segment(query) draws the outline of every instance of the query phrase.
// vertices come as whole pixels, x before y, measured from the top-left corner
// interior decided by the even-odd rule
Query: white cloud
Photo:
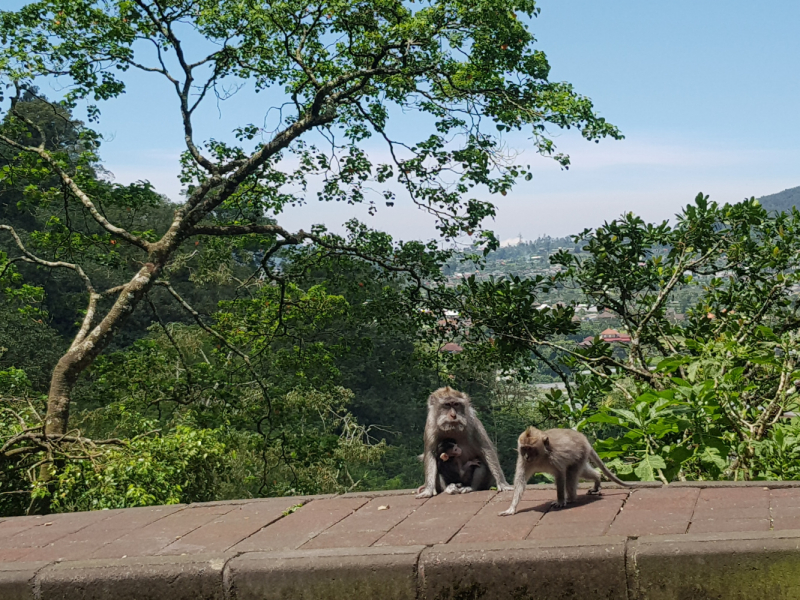
[[[709,168],[728,167],[771,160],[781,156],[780,149],[744,149],[713,141],[688,139],[674,140],[665,136],[643,135],[632,133],[622,141],[607,139],[597,143],[591,143],[575,135],[555,136],[557,151],[570,155],[572,169],[600,169],[643,166],[691,168]],[[560,166],[553,160],[544,160],[536,155],[533,148],[520,152],[517,163],[529,161],[534,171],[545,171],[560,170]],[[530,146],[529,142],[514,139],[511,143],[518,148]]]
[[[500,247],[504,247],[513,246],[517,245],[523,242],[524,240],[522,236],[518,236],[503,240],[500,243]]]

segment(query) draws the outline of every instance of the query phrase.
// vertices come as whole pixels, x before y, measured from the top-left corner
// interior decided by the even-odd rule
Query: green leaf
[[[684,357],[677,356],[673,357],[669,357],[662,360],[656,365],[656,371],[661,372],[665,372],[669,373],[675,371],[679,367],[689,361],[691,359],[688,357]]]
[[[687,376],[690,382],[695,383],[698,371],[701,366],[701,362],[694,362],[689,365],[686,370]]]
[[[681,445],[678,445],[671,447],[666,456],[667,459],[672,462],[678,467],[694,456],[694,452],[685,446]]]
[[[657,470],[666,468],[666,463],[660,456],[654,455],[646,455],[637,465],[634,471],[640,481],[655,481],[657,474]]]
[[[752,355],[748,357],[749,362],[756,364],[764,365],[769,364],[777,364],[777,360],[773,354],[765,353],[760,355]]]
[[[613,408],[609,408],[610,411],[618,415],[623,419],[629,423],[634,424],[638,423],[639,420],[636,414],[629,410]]]
[[[586,419],[587,422],[595,423],[599,423],[620,424],[620,418],[608,414],[603,412],[601,412],[593,415]]]
[[[606,463],[606,466],[610,469],[617,475],[621,477],[628,475],[632,475],[634,471],[634,467],[633,464],[624,461],[618,458],[616,458]]]
[[[699,455],[699,459],[705,464],[714,466],[721,471],[727,467],[728,463],[727,458],[722,456],[719,448],[710,446],[706,446]]]

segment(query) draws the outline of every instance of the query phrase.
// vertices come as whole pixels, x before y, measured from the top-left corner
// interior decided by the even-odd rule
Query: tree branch
[[[66,268],[75,271],[83,281],[86,288],[89,294],[89,302],[88,307],[80,328],[73,341],[70,347],[72,349],[84,340],[93,322],[96,311],[97,303],[101,297],[95,290],[89,278],[80,266],[75,264],[59,261],[50,261],[44,260],[36,256],[27,250],[13,227],[6,225],[0,225],[0,230],[5,230],[10,232],[18,247],[25,255],[21,260],[50,268]]]
[[[117,236],[149,253],[154,245],[109,222],[97,209],[91,200],[62,168],[49,152],[39,147],[34,148],[20,144],[4,135],[0,135],[0,141],[21,151],[37,154],[55,171],[62,181],[88,210],[97,223],[107,231]]]
[[[141,0],[134,0],[139,7],[146,13],[152,22],[172,45],[180,65],[185,75],[183,85],[173,78],[169,78],[173,83],[180,101],[185,141],[187,148],[197,163],[210,173],[218,174],[218,167],[200,152],[193,140],[193,127],[191,118],[193,109],[189,105],[189,93],[194,80],[193,65],[189,65],[186,60],[181,43],[172,29],[170,21],[156,16],[147,4]]]
[[[245,225],[198,225],[193,227],[190,232],[190,235],[229,236],[256,234],[269,235],[276,234],[280,235],[286,239],[294,239],[296,236],[290,233],[283,228],[277,225],[267,224],[247,224]],[[298,235],[303,234],[302,230]]]

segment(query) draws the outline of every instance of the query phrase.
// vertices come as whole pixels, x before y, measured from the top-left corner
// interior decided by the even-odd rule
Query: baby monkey
[[[527,482],[536,472],[547,473],[555,477],[557,492],[557,501],[553,503],[553,507],[563,507],[577,499],[578,480],[582,478],[594,481],[594,485],[588,494],[599,494],[601,476],[589,464],[594,464],[611,480],[628,488],[629,484],[616,477],[603,463],[585,436],[581,433],[571,429],[553,429],[541,431],[534,427],[530,427],[520,435],[518,442],[518,456],[515,474],[513,499],[510,508],[499,515],[514,515],[523,494]]]
[[[474,469],[480,465],[480,460],[474,459],[466,462],[461,459],[462,451],[455,439],[448,438],[441,441],[437,446],[437,462],[440,485],[445,493],[452,494],[463,491],[463,486],[470,484]]]
[[[463,493],[465,485],[469,485],[475,468],[481,464],[477,458],[466,462],[461,459],[463,451],[454,438],[446,438],[438,443],[436,449],[437,475],[437,492],[442,492],[450,494]],[[421,492],[425,486],[418,488],[417,493]],[[419,455],[418,459],[423,460],[423,455]]]

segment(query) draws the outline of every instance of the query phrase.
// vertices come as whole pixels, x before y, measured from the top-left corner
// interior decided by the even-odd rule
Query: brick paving
[[[0,563],[27,563],[82,560],[228,553],[424,546],[607,537],[613,539],[667,534],[673,536],[716,533],[786,531],[800,529],[800,488],[791,483],[772,482],[741,486],[676,484],[671,486],[623,489],[606,486],[602,497],[587,496],[582,488],[577,504],[557,511],[549,507],[556,494],[551,486],[529,486],[515,516],[497,516],[510,505],[511,493],[482,492],[417,500],[411,491],[300,498],[279,498],[154,507],[30,517],[16,517],[0,519]]]
[[[649,534],[684,534],[688,531],[699,495],[702,490],[689,488],[641,489],[631,494],[624,506],[610,526],[608,533],[612,535],[637,536]]]
[[[287,550],[296,549],[344,519],[351,517],[363,506],[368,503],[368,498],[348,497],[332,497],[332,498],[313,500],[283,518],[247,537],[232,547],[234,551],[242,552]]]

